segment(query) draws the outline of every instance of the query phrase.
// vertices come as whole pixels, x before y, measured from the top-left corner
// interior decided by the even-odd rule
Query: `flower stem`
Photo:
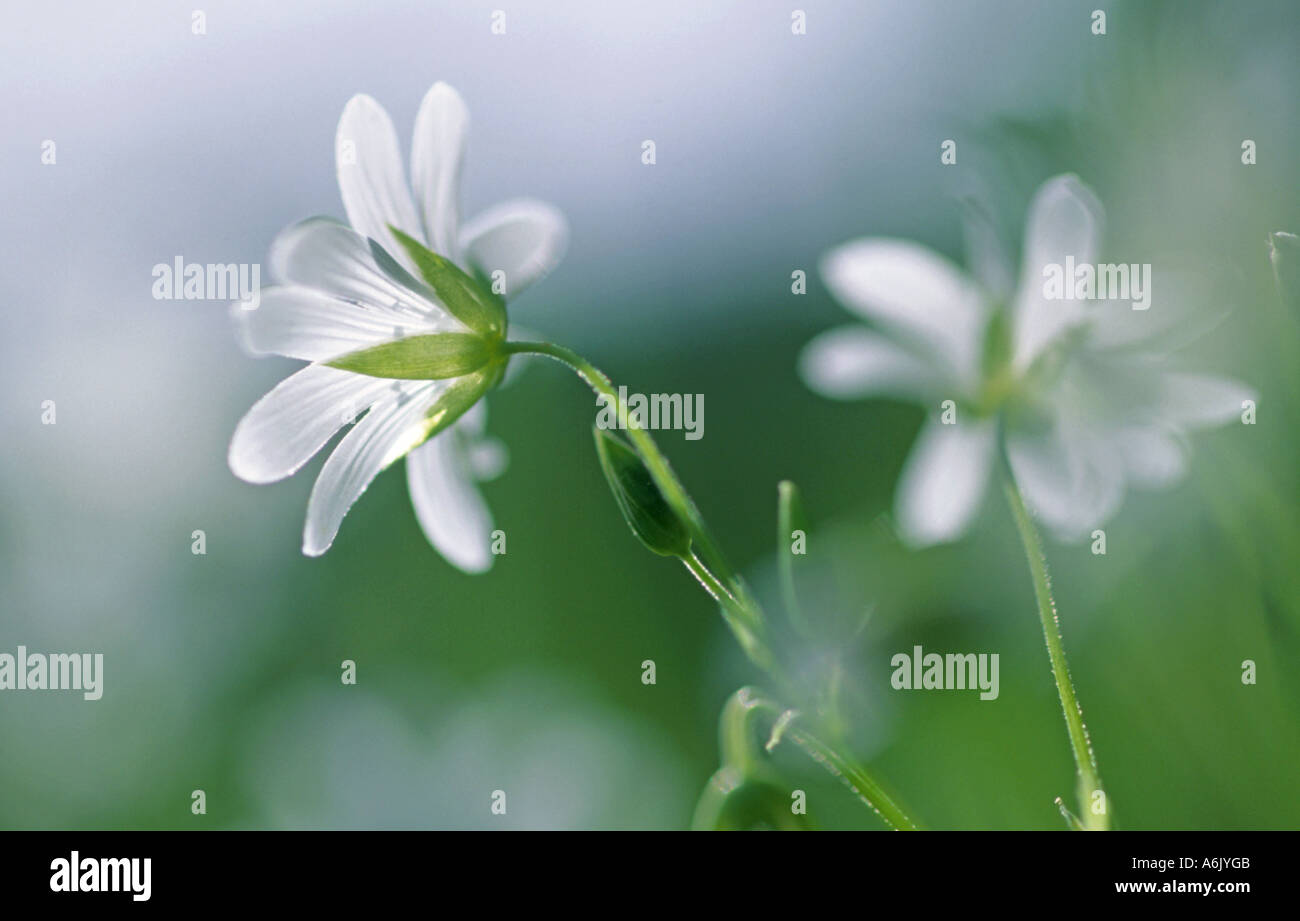
[[[723,616],[748,658],[784,686],[789,685],[766,641],[766,622],[761,608],[749,592],[743,580],[726,563],[695,504],[646,429],[628,425],[628,434],[664,498],[689,527],[696,548],[681,560],[708,593],[719,603]],[[801,727],[790,731],[790,736],[803,751],[845,782],[852,791],[896,830],[917,830],[917,826],[853,757]],[[617,390],[606,375],[574,351],[550,342],[505,342],[501,348],[507,354],[533,354],[547,356],[570,367],[592,390],[611,399],[622,417],[624,408]]]
[[[1090,830],[1107,830],[1109,826],[1109,805],[1100,779],[1097,762],[1070,674],[1064,648],[1058,611],[1053,595],[1041,539],[1009,467],[1004,470],[1005,492],[1023,544],[1033,581],[1039,616],[1077,768],[1080,811]]]
[[[739,598],[711,572],[694,551],[681,559],[683,563],[710,596],[718,602],[726,622],[749,659],[761,668],[770,673],[775,673],[776,661],[766,642],[762,613]]]
[[[895,830],[906,831],[917,831],[921,829],[855,760],[844,756],[836,747],[810,732],[795,725],[787,731],[791,739],[814,760],[821,764],[833,775],[839,777],[860,800],[874,811]]]

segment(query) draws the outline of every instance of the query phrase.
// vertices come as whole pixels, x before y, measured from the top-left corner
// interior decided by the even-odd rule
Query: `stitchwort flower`
[[[345,425],[359,418],[326,460],[309,498],[302,552],[315,556],[328,550],[347,511],[379,472],[406,456],[409,489],[418,520],[431,543],[450,562],[468,573],[489,569],[492,519],[475,483],[502,469],[504,449],[484,437],[484,394],[501,379],[507,362],[505,292],[512,297],[555,267],[565,247],[568,229],[560,212],[533,199],[506,202],[461,225],[459,214],[459,179],[468,121],[465,103],[451,87],[438,82],[427,92],[417,114],[411,155],[412,195],[406,184],[396,133],[388,114],[368,95],[353,96],[340,119],[336,147],[339,186],[350,226],[325,218],[311,219],[283,231],[272,245],[268,269],[277,284],[263,292],[256,310],[234,305],[233,313],[249,349],[256,354],[276,354],[311,362],[260,399],[240,422],[230,444],[229,465],[238,477],[252,483],[270,483],[294,474]]]
[[[1169,303],[1156,302],[1150,311],[1134,310],[1128,302],[1065,300],[1046,297],[1044,267],[1095,263],[1102,222],[1102,209],[1091,191],[1072,174],[1050,179],[1037,190],[1029,209],[1019,285],[1010,296],[968,277],[940,255],[909,241],[863,238],[833,249],[823,258],[821,273],[834,296],[873,326],[849,325],[824,332],[807,345],[800,359],[801,376],[814,391],[839,400],[883,394],[917,401],[931,413],[905,465],[896,494],[895,513],[903,538],[919,546],[956,539],[964,532],[978,508],[1000,451],[1004,451],[1015,479],[1036,516],[1061,540],[1078,540],[1117,512],[1127,486],[1156,487],[1173,484],[1187,470],[1186,432],[1234,420],[1255,394],[1237,381],[1171,369],[1165,355],[1172,314]]]
[[[503,205],[460,227],[456,193],[467,117],[459,96],[441,83],[428,92],[417,116],[412,155],[414,198],[408,193],[392,124],[378,104],[361,95],[348,102],[340,124],[337,147],[340,187],[350,226],[320,217],[287,229],[271,246],[269,274],[279,284],[261,293],[260,307],[233,306],[250,350],[301,359],[311,363],[264,396],[237,425],[228,460],[234,473],[255,484],[274,481],[293,474],[359,412],[365,412],[325,461],[309,502],[302,549],[311,556],[328,550],[347,511],[378,473],[405,456],[415,510],[428,538],[448,560],[468,572],[488,569],[491,519],[473,483],[483,466],[483,395],[503,378],[513,356],[544,357],[564,365],[623,418],[628,413],[625,391],[583,356],[558,343],[509,338],[505,299],[548,271],[563,250],[566,230],[560,214],[531,200]],[[746,655],[782,688],[790,688],[768,639],[765,615],[740,575],[729,565],[695,503],[644,426],[628,426],[625,438],[594,425],[593,438],[601,468],[619,510],[635,536],[653,553],[678,560],[715,602]],[[853,756],[811,716],[788,734],[815,760],[851,782],[860,799],[895,828],[918,827]],[[787,705],[781,709],[783,731],[797,714]]]

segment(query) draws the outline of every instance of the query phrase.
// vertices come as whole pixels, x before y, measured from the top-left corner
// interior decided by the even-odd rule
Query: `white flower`
[[[1171,484],[1186,472],[1186,430],[1232,421],[1255,394],[1236,381],[1169,370],[1154,340],[1169,331],[1170,304],[1156,300],[1149,311],[1134,311],[1128,302],[1049,300],[1042,294],[1045,265],[1096,263],[1102,211],[1093,194],[1074,176],[1051,178],[1037,191],[1028,213],[1019,289],[1006,303],[937,254],[912,242],[875,238],[857,239],[827,253],[820,269],[833,295],[876,327],[845,326],[823,333],[808,344],[800,358],[801,377],[814,391],[840,400],[881,394],[915,400],[931,412],[900,476],[894,510],[903,536],[916,546],[952,540],[962,535],[979,506],[1000,451],[1004,450],[1018,484],[1035,515],[1061,540],[1080,539],[1119,509],[1126,486],[1156,487]],[[944,424],[941,408],[947,399],[955,403],[955,424]]]
[[[233,311],[251,351],[311,361],[263,397],[239,423],[229,449],[229,466],[238,477],[252,483],[271,483],[295,473],[348,421],[361,417],[326,460],[310,496],[302,552],[313,557],[328,550],[347,511],[379,472],[407,454],[408,484],[416,514],[428,539],[449,562],[470,573],[489,569],[492,519],[475,483],[503,467],[503,448],[482,440],[485,409],[481,401],[449,428],[426,441],[433,404],[494,381],[469,377],[427,381],[379,378],[330,367],[328,361],[372,346],[417,335],[469,331],[421,280],[417,265],[389,229],[389,224],[469,271],[487,278],[499,271],[511,298],[554,267],[566,246],[567,228],[561,213],[533,199],[505,202],[462,225],[459,216],[459,178],[469,116],[462,99],[451,87],[438,82],[425,95],[416,118],[411,160],[413,196],[407,186],[395,130],[386,112],[369,96],[357,95],[346,105],[338,127],[336,153],[340,190],[351,228],[327,219],[313,219],[286,229],[271,246],[269,273],[280,284],[263,292],[259,308]]]

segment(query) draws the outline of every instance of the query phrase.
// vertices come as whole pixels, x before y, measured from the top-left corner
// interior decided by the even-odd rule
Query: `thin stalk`
[[[1008,467],[1004,470],[1005,492],[1025,551],[1033,581],[1039,616],[1077,770],[1080,812],[1092,830],[1107,830],[1109,826],[1109,804],[1105,797],[1095,756],[1070,675],[1061,633],[1059,615],[1052,591],[1050,579],[1039,533],[1027,509],[1011,471]],[[1101,793],[1099,814],[1093,809],[1095,793]]]
[[[764,622],[760,611],[756,611],[740,599],[711,572],[696,553],[693,551],[681,559],[683,563],[710,596],[719,603],[723,616],[748,658],[761,668],[770,673],[774,671],[776,662],[766,642]]]
[[[866,805],[874,810],[888,824],[896,830],[905,831],[917,831],[921,829],[866,771],[854,760],[843,756],[836,747],[810,732],[799,727],[793,727],[788,730],[789,737],[811,757],[834,775],[840,777],[853,793]]]

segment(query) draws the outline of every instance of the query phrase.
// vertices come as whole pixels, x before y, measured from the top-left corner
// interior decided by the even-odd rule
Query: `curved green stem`
[[[748,657],[783,685],[788,685],[766,641],[765,617],[741,578],[726,563],[696,506],[647,430],[629,425],[627,433],[665,499],[691,530],[693,545],[701,549],[682,558],[682,563],[718,603],[728,624]],[[849,755],[802,727],[791,727],[788,735],[810,756],[840,778],[866,804],[897,830],[915,830],[919,827],[901,810],[874,779]],[[596,392],[610,399],[621,415],[625,408],[610,378],[574,351],[554,343],[514,341],[500,346],[506,355],[533,354],[545,356],[565,364]]]
[[[1109,829],[1109,805],[1102,786],[1096,759],[1068,667],[1059,620],[1041,540],[1010,469],[1004,470],[1005,491],[1028,561],[1033,581],[1039,616],[1077,768],[1080,813],[1091,830],[1105,830]],[[1099,803],[1100,813],[1093,807]]]

